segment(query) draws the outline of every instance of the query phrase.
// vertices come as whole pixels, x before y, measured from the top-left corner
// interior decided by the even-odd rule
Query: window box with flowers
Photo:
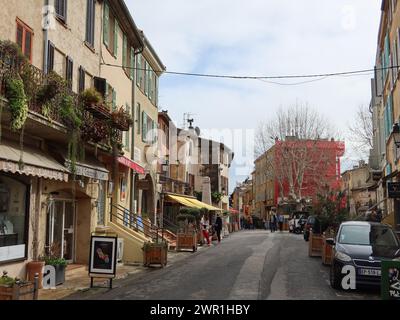
[[[96,118],[106,120],[111,118],[110,108],[105,104],[101,95],[96,89],[92,88],[84,90],[80,95],[80,97],[82,104],[83,104],[85,109],[95,116]]]
[[[122,107],[118,110],[114,111],[111,115],[112,119],[113,127],[118,129],[122,131],[129,131],[130,126],[134,123],[133,122],[131,115],[127,112],[125,111],[123,107]]]

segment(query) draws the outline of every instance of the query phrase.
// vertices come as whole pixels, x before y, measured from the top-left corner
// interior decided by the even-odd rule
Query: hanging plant
[[[38,90],[36,95],[36,99],[39,104],[42,105],[47,102],[53,99],[57,96],[61,94],[67,87],[67,82],[59,75],[56,72],[52,71],[47,75],[46,83],[41,86]]]
[[[100,104],[103,103],[103,99],[101,95],[97,90],[93,88],[91,88],[84,90],[80,95],[80,99],[84,106],[87,107]]]
[[[11,129],[14,131],[20,130],[23,126],[27,118],[28,112],[27,98],[25,94],[23,81],[19,77],[15,77],[9,76],[6,80],[6,97],[8,100],[11,113]]]
[[[17,67],[27,60],[20,48],[16,43],[8,40],[4,41],[0,41],[0,58],[7,64],[11,66]]]
[[[60,112],[61,118],[66,125],[69,129],[79,129],[82,125],[82,118],[80,110],[79,111],[75,104],[74,98],[70,95],[65,94],[61,99]]]

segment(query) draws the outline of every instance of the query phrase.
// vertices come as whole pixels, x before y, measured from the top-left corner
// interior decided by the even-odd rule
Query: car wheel
[[[342,274],[341,276],[340,270],[336,267],[335,263],[332,263],[330,270],[330,284],[332,288],[336,290],[340,290],[341,288]]]

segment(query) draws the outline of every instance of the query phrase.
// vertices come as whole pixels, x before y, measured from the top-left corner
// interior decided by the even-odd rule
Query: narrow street
[[[155,269],[143,275],[139,275],[115,282],[116,288],[110,291],[103,289],[96,289],[72,295],[67,299],[76,299],[167,300],[209,300],[222,299],[245,300],[300,300],[307,299],[330,300],[379,299],[379,291],[373,290],[361,290],[353,292],[335,291],[329,285],[329,267],[323,266],[320,258],[309,258],[307,244],[300,235],[279,232],[272,234],[268,231],[256,230],[235,233],[224,239],[222,243],[196,253],[187,253],[188,257],[162,269]]]

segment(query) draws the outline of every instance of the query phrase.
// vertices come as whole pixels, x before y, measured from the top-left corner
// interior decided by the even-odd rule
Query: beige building
[[[147,163],[145,155],[149,144],[156,139],[156,133],[149,139],[146,133],[157,127],[158,77],[165,68],[142,32],[138,30],[123,0],[93,1],[82,0],[66,1],[53,0],[47,1],[1,2],[4,13],[0,22],[0,41],[8,40],[18,44],[28,61],[26,70],[31,70],[23,74],[25,92],[28,96],[28,114],[23,130],[11,130],[10,125],[13,116],[8,112],[8,100],[3,98],[2,135],[0,147],[0,265],[12,275],[24,278],[26,262],[56,249],[56,255],[72,263],[88,264],[90,235],[99,227],[109,226],[125,241],[123,261],[137,262],[142,260],[141,246],[150,239],[141,232],[136,232],[127,226],[121,218],[125,214],[131,217],[135,213],[146,213],[154,222],[157,192],[155,163]],[[59,96],[77,98],[78,94],[88,88],[94,88],[103,95],[105,103],[82,111],[78,116],[83,125],[80,134],[59,110],[65,100],[57,100]],[[38,100],[40,90],[46,89],[52,78],[64,90],[46,103]],[[121,126],[115,122],[113,114],[122,110],[126,116],[132,118],[133,126]],[[0,55],[0,71],[9,63],[2,44]],[[65,80],[65,85],[53,74],[57,74]],[[5,81],[4,72],[0,72],[0,81]],[[79,157],[79,149],[84,149],[84,157]],[[0,92],[1,96],[8,97],[6,92]],[[20,143],[22,135],[23,142],[22,154]]]

